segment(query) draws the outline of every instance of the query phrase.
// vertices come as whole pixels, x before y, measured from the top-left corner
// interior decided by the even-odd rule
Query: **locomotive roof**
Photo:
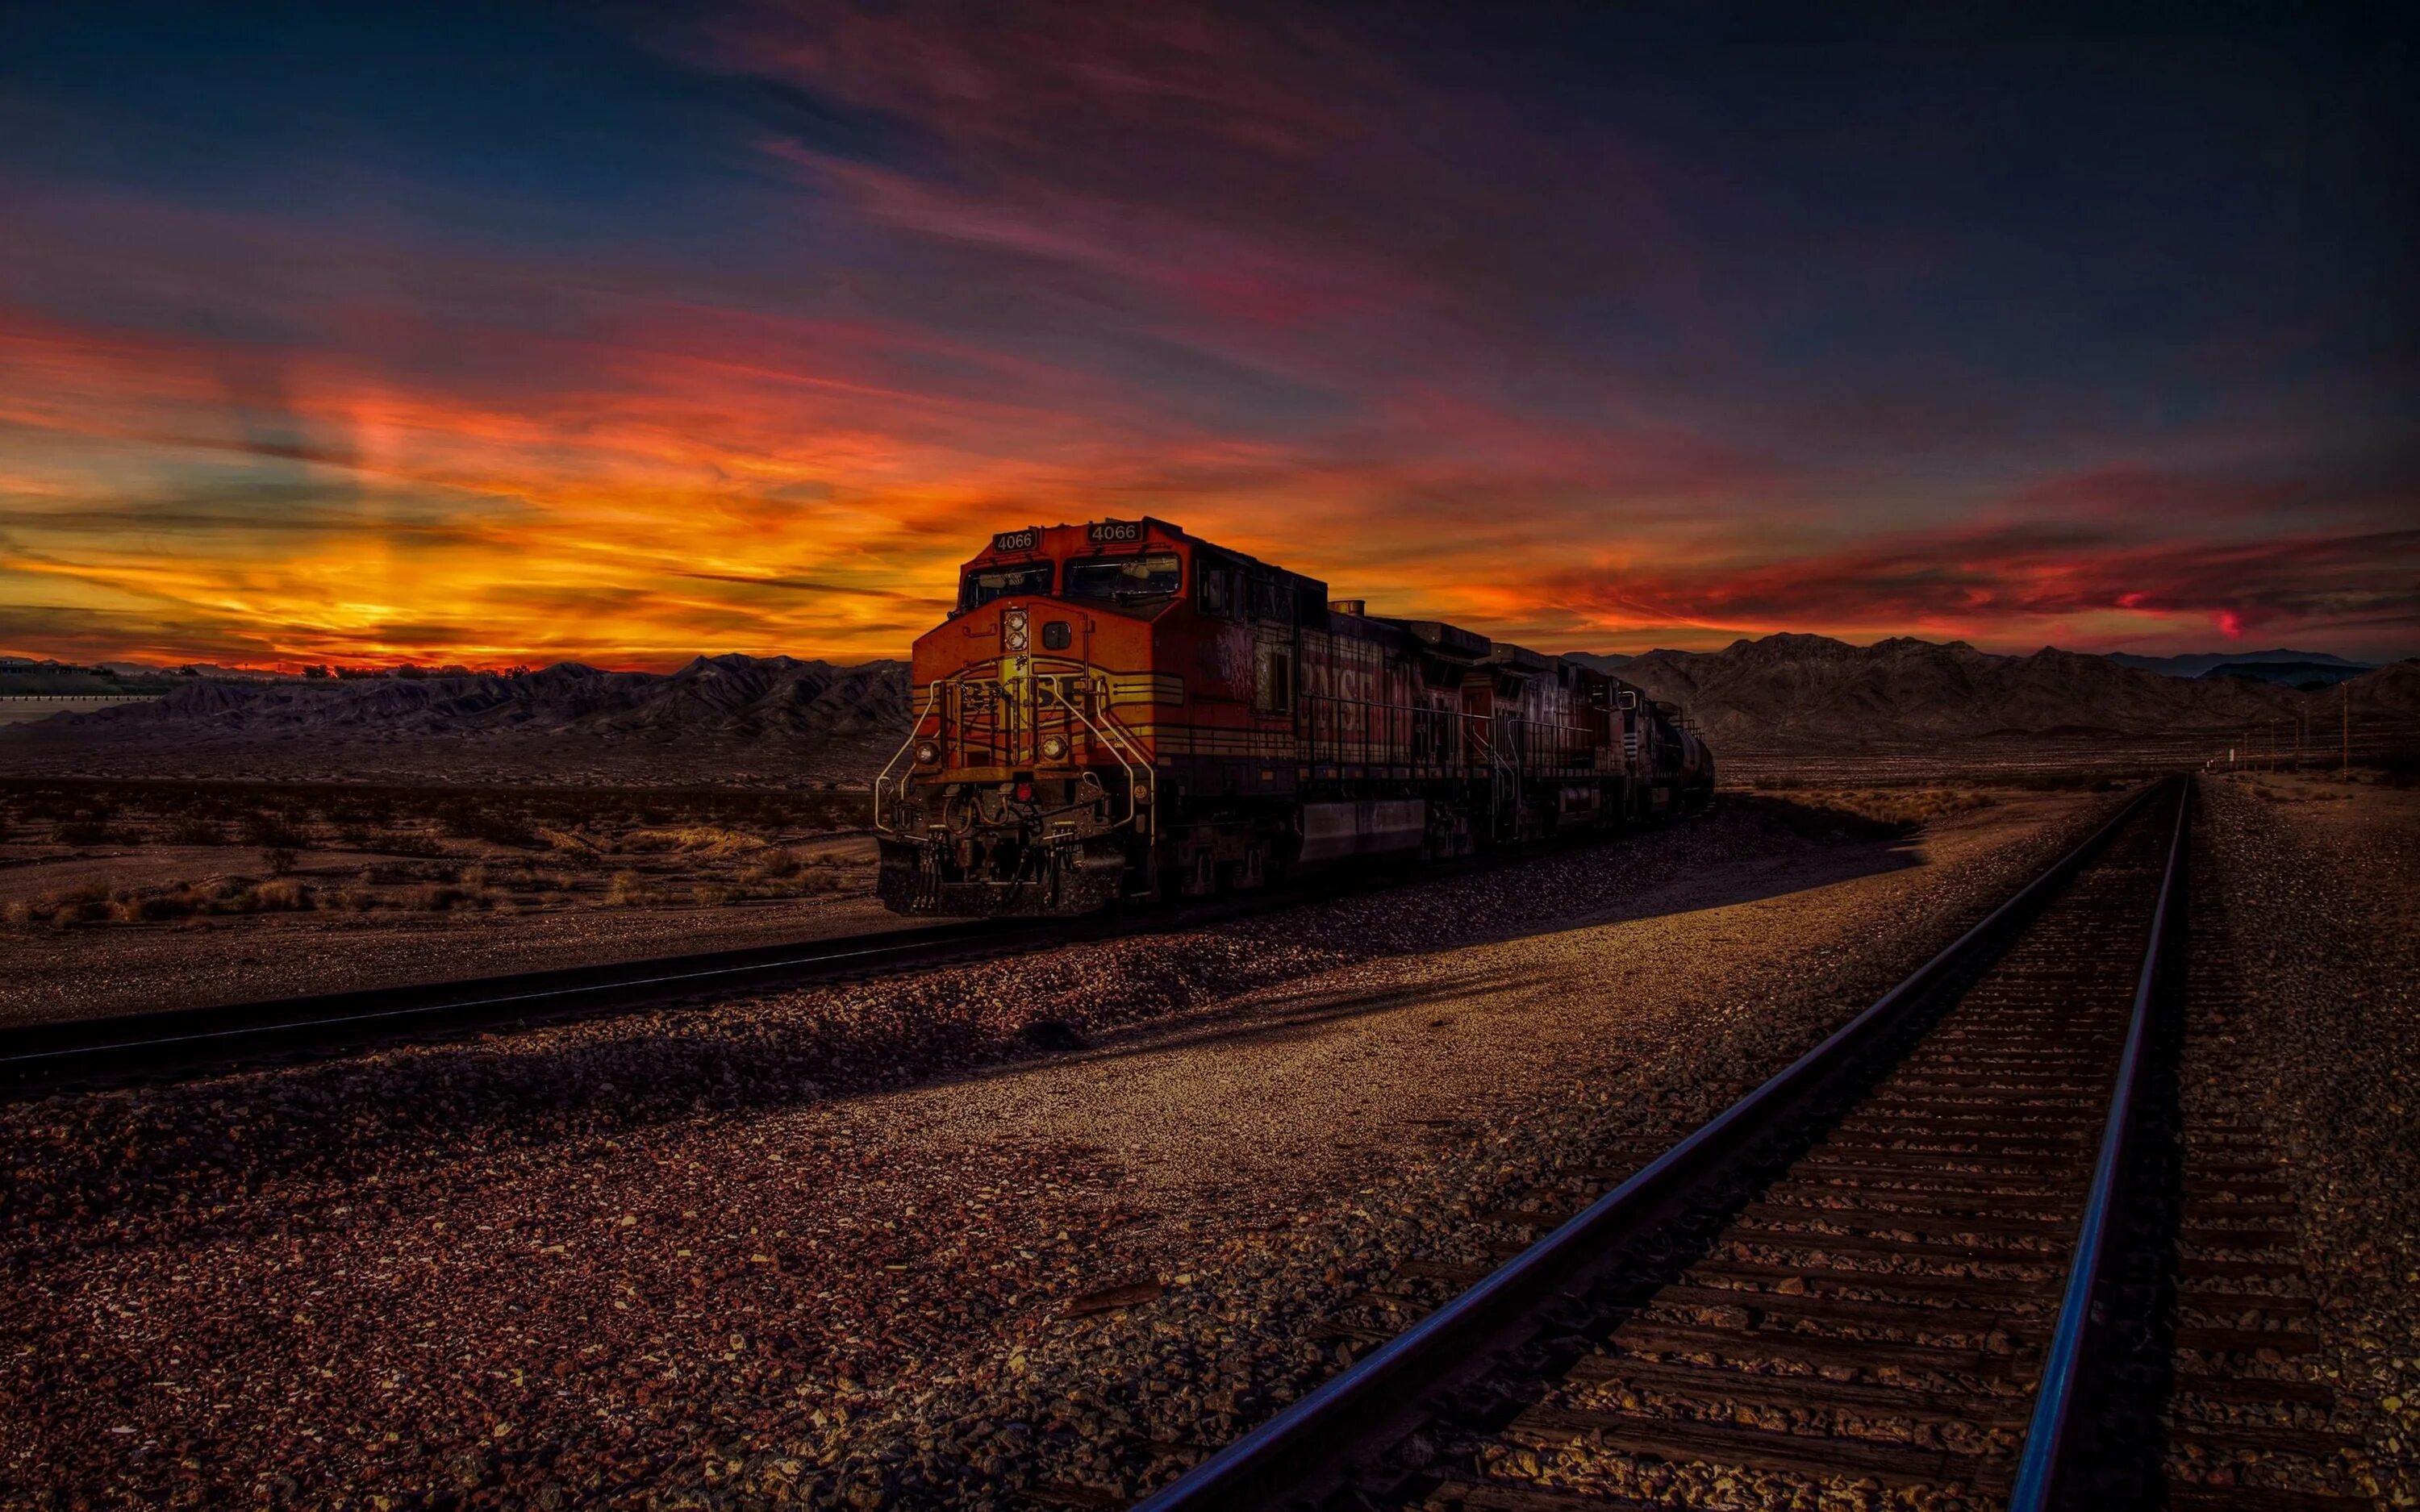
[[[1361,621],[1409,636],[1429,653],[1445,660],[1494,666],[1497,671],[1516,676],[1536,676],[1551,671],[1584,673],[1629,689],[1636,685],[1559,656],[1540,653],[1438,620],[1416,619],[1330,610],[1331,622]],[[1262,562],[1249,554],[1202,538],[1172,523],[1147,515],[1135,521],[1094,520],[1078,525],[1066,522],[996,534],[978,556],[1026,556],[1042,549],[1046,533],[1087,532],[1082,545],[1101,545],[1089,533],[1101,525],[1139,525],[1140,541],[1174,538],[1226,562],[1315,593],[1326,603],[1329,586],[1326,581]],[[1030,533],[1030,543],[1005,547],[1004,540]]]
[[[1172,539],[1211,551],[1231,562],[1258,569],[1269,575],[1326,589],[1320,580],[1270,564],[1241,551],[1204,539],[1173,523],[1148,515],[1133,520],[1109,519],[1088,520],[1079,525],[1063,521],[1048,527],[1034,526],[996,533],[979,555],[1025,556],[1043,549],[1043,537],[1063,532],[1086,532],[1082,545],[1136,545],[1155,538]],[[1099,541],[1090,533],[1102,526],[1140,526],[1139,535],[1114,543]],[[1017,536],[1031,536],[1030,543],[1014,545],[1004,544]]]
[[[1435,654],[1451,659],[1482,662],[1489,658],[1494,644],[1487,637],[1440,621],[1405,619],[1383,616],[1370,616],[1377,623],[1402,629],[1422,642]]]

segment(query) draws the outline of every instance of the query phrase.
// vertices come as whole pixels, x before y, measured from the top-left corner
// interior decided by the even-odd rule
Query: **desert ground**
[[[0,933],[13,967],[0,982],[0,1025],[180,1008],[832,937],[905,925],[872,901],[876,855],[863,792],[682,789],[490,788],[0,779]],[[1984,805],[2010,784],[1899,784],[1873,789],[1804,784],[1768,795],[1815,825],[1918,823],[1962,805]],[[2050,785],[2105,785],[2118,778],[2069,773]]]
[[[1481,873],[1200,929],[850,984],[784,991],[176,1086],[52,1098],[0,1109],[13,1157],[0,1219],[8,1288],[0,1498],[49,1504],[1067,1506],[1119,1505],[1308,1390],[1444,1292],[1419,1270],[1487,1265],[1508,1234],[1486,1215],[1546,1195],[1570,1172],[1633,1160],[1683,1135],[1942,946],[2106,809],[2102,792],[1942,788],[1735,796],[1714,820]],[[2209,780],[2199,907],[2236,946],[2279,1127],[2288,1135],[2338,1379],[2370,1448],[2346,1473],[2395,1506],[2420,1493],[2413,1123],[2420,794],[2267,774]],[[1838,1486],[1807,1505],[1889,1506],[1881,1492]],[[1685,1504],[1697,1500],[1685,1473],[1652,1471]]]
[[[471,977],[870,932],[900,922],[871,902],[874,854],[862,794],[510,788],[0,780],[0,935],[12,967],[0,981],[0,1023],[200,1006],[400,982]]]

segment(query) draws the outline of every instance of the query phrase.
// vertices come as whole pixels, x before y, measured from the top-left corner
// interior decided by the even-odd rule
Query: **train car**
[[[1002,532],[963,569],[954,609],[913,645],[910,735],[875,783],[880,898],[895,911],[965,916],[1082,914],[1124,902],[1258,887],[1293,872],[1370,857],[1435,857],[1706,809],[1714,787],[1713,754],[1675,710],[1615,677],[1439,622],[1369,615],[1361,600],[1330,600],[1326,585],[1146,517]]]

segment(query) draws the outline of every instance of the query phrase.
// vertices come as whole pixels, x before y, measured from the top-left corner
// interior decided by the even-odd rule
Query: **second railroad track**
[[[2174,779],[2143,792],[2086,843],[1856,1020],[1674,1149],[1477,1220],[1499,1232],[1500,1269],[1414,1262],[1373,1300],[1388,1319],[1419,1318],[1293,1408],[1207,1459],[1143,1504],[1149,1512],[1286,1507],[1416,1507],[1436,1512],[1578,1512],[1606,1507],[1814,1505],[1827,1493],[1947,1508],[2149,1505],[2172,1499],[2168,1487],[2122,1477],[2134,1452],[2103,1427],[2143,1405],[2123,1354],[2157,1334],[2128,1278],[2143,1271],[2150,1157],[2176,1131],[2149,1131],[2180,996],[2189,785]],[[2287,1334],[2222,1340],[2206,1328],[2193,1335],[2244,1400],[2326,1412],[2309,1384],[2270,1382]],[[2231,1512],[2313,1512],[2367,1504],[2245,1476],[2176,1489],[2175,1504]],[[2163,1241],[2187,1250],[2186,1274],[2270,1273],[2231,1255],[2279,1236],[2191,1218]],[[2325,1448],[2325,1436],[2236,1412],[2190,1425],[2223,1459],[2231,1435],[2262,1451]],[[2161,1433],[2159,1403],[2137,1420]]]

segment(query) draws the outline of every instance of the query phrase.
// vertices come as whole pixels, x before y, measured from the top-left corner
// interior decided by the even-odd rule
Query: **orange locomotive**
[[[964,568],[956,609],[912,649],[912,733],[875,784],[882,901],[906,913],[1071,915],[1137,899],[1254,887],[1294,870],[1364,856],[1424,857],[1707,808],[1714,779],[1711,753],[1672,710],[1614,677],[1440,623],[1368,616],[1359,601],[1329,601],[1326,585],[1147,519],[1006,531]]]

